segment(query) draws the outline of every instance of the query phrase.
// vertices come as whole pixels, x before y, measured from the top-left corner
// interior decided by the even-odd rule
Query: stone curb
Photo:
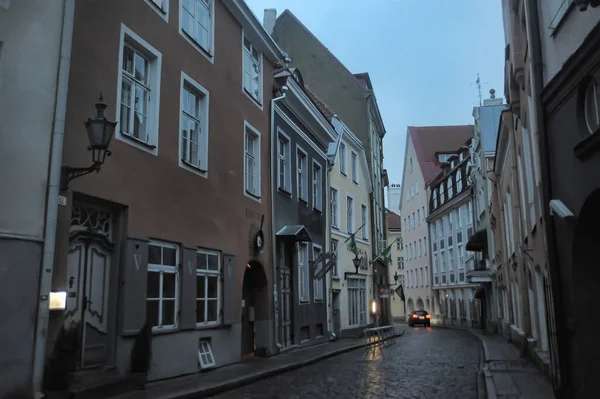
[[[187,392],[164,396],[164,399],[195,399],[213,396],[223,392],[229,391],[273,376],[297,369],[349,352],[366,347],[366,343],[361,343],[332,351],[327,353],[316,356],[310,359],[294,363],[288,364],[272,369],[247,375],[203,388],[194,389]],[[400,337],[405,333],[403,328],[399,333],[393,335],[392,338]]]

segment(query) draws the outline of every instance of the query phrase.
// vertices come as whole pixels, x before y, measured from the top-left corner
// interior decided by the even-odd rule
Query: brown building
[[[136,341],[148,342],[140,332],[146,323],[151,329],[151,362],[147,375],[148,380],[168,378],[236,362],[250,353],[267,354],[273,352],[272,240],[257,240],[257,233],[262,230],[264,238],[273,236],[271,225],[269,120],[274,68],[284,56],[242,0],[136,1],[108,0],[76,2],[65,133],[63,164],[73,167],[90,164],[88,145],[82,120],[95,113],[93,105],[101,91],[107,105],[106,118],[119,122],[110,149],[111,153],[99,172],[72,181],[62,194],[68,201],[59,211],[53,290],[69,292],[65,312],[51,312],[48,352],[50,356],[60,327],[75,321],[83,325],[77,369],[116,370],[113,375],[130,373],[132,349]]]

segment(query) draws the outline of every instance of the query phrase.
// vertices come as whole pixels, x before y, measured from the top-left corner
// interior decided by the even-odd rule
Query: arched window
[[[438,204],[438,194],[437,189],[434,189],[433,192],[433,207],[434,209],[437,208]]]
[[[592,79],[589,83],[585,93],[584,106],[584,110],[585,120],[590,134],[594,134],[600,125],[600,89],[596,80]]]
[[[462,177],[462,173],[460,169],[459,169],[456,174],[456,190],[457,194],[461,192],[463,187]]]
[[[443,182],[439,187],[440,205],[445,203],[445,185]]]
[[[453,181],[451,175],[447,181],[447,193],[448,199],[451,199],[453,195]]]

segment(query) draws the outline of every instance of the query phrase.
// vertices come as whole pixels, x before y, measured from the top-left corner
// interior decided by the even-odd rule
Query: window
[[[397,250],[401,250],[401,239],[398,239],[396,242],[396,246]]]
[[[184,167],[195,172],[206,172],[208,168],[208,100],[208,93],[204,88],[193,81],[186,75],[182,73],[181,106],[181,116],[180,123],[181,127],[180,144],[180,166]]]
[[[177,328],[178,302],[179,299],[178,246],[174,244],[157,242],[150,242],[148,249],[147,301],[147,320],[151,322],[153,331]]]
[[[425,223],[426,214],[425,210],[425,206],[422,206],[422,214],[423,220]]]
[[[366,280],[363,278],[359,278],[349,277],[347,281],[348,295],[349,326],[354,327],[364,325],[367,323],[366,314]]]
[[[351,153],[351,158],[352,178],[353,182],[358,183],[358,178],[359,180],[358,173],[359,175],[358,166],[358,159],[357,155],[353,150]]]
[[[409,165],[409,173],[412,173],[413,171],[413,160],[414,159],[410,158]]]
[[[368,234],[367,213],[367,206],[365,205],[361,205],[361,223],[363,227],[362,228],[362,238],[366,240],[368,239]]]
[[[118,129],[116,137],[147,152],[157,155],[160,90],[160,76],[162,55],[155,49],[122,24],[121,39],[119,81],[118,91],[119,107],[117,111]]]
[[[323,301],[324,294],[323,285],[323,279],[322,278],[318,279],[313,279],[314,299],[315,302]],[[322,252],[322,248],[314,243],[313,245],[313,261],[319,257]],[[320,262],[319,263],[314,271],[315,274],[322,269],[324,263]]]
[[[260,104],[262,104],[262,55],[251,43],[244,34],[243,43],[243,90],[247,93]]]
[[[460,169],[458,169],[456,175],[456,188],[457,194],[461,192],[463,187],[462,178],[462,174]]]
[[[418,195],[419,193],[419,182],[418,180],[414,183],[415,185],[415,195]]]
[[[447,181],[447,191],[448,199],[451,199],[453,195],[453,184],[452,177],[450,177]]]
[[[527,200],[529,207],[529,212],[531,228],[536,225],[535,195],[534,194],[535,190],[535,186],[533,173],[532,169],[534,166],[535,159],[532,155],[530,138],[529,137],[530,135],[528,130],[524,127],[522,128],[523,144],[524,159],[525,165],[525,170],[527,186]]]
[[[245,123],[245,191],[255,197],[260,198],[261,196],[261,182],[260,139],[260,133],[252,127],[246,122]]]
[[[214,4],[214,0],[180,0],[181,7],[180,10],[180,32],[193,46],[204,54],[206,53],[211,56],[210,60],[212,61],[214,38],[214,15],[213,10]]]
[[[440,205],[445,203],[445,185],[443,182],[439,187]]]
[[[340,153],[340,159],[339,157],[340,163],[340,172],[345,175],[346,175],[346,147],[344,143],[340,143],[339,151]]]
[[[440,163],[444,163],[448,161],[448,159],[453,155],[451,154],[441,154],[437,157],[439,157],[439,161]]]
[[[220,320],[220,267],[221,269],[219,252],[207,250],[199,250],[197,253],[197,267],[196,274],[197,286],[196,309],[196,320],[198,326],[219,324]]]
[[[353,198],[352,198],[348,196],[347,199],[347,229],[348,233],[354,233],[354,215],[353,210],[354,212],[353,205]]]
[[[417,252],[419,258],[420,257],[422,256],[422,241],[420,238],[418,241],[418,248]]]
[[[411,229],[411,215],[408,215],[408,219],[407,230],[410,231]]]
[[[416,217],[414,211],[412,214],[412,229],[414,229],[416,225]]]
[[[314,209],[321,211],[322,209],[322,185],[323,179],[321,166],[315,161],[313,161],[312,182],[313,206]]]
[[[204,369],[216,366],[209,339],[200,339],[199,343],[198,356],[199,361],[201,369]]]
[[[308,202],[308,193],[307,176],[308,172],[307,167],[307,154],[301,148],[297,148],[297,185],[297,192],[298,198]]]
[[[337,228],[339,228],[339,219],[338,221],[339,215],[338,201],[339,199],[338,190],[334,188],[330,188],[330,193],[331,217],[331,221],[332,227]]]
[[[423,245],[424,243],[423,247],[424,255],[427,255],[427,239],[425,236],[423,239]]]
[[[339,277],[339,266],[338,262],[337,257],[338,256],[337,251],[339,243],[337,239],[331,239],[330,245],[331,251],[333,254],[334,252],[336,257],[335,264],[332,269],[332,277],[336,279],[340,278]]]
[[[418,209],[417,212],[417,217],[418,225],[422,224],[421,223],[421,216],[420,209]]]
[[[469,225],[473,223],[473,207],[472,202],[469,202],[468,205],[468,214],[467,225]]]
[[[157,13],[163,19],[168,22],[169,8],[169,0],[145,0]]]
[[[290,138],[280,131],[279,130],[278,139],[278,188],[284,192],[291,193],[291,173],[290,162],[291,158],[290,147]]]
[[[298,243],[298,273],[299,295],[300,302],[309,302],[309,279],[308,250],[308,245],[305,243]]]

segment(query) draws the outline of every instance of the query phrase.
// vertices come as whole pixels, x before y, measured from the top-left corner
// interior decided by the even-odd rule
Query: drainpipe
[[[562,289],[560,282],[560,267],[558,259],[557,243],[554,220],[550,214],[549,205],[552,191],[550,170],[551,166],[547,133],[545,129],[544,109],[541,94],[544,87],[543,76],[543,61],[538,6],[540,2],[536,0],[527,0],[529,20],[528,27],[531,39],[529,44],[532,52],[534,74],[534,83],[536,122],[538,133],[538,145],[540,157],[542,179],[541,186],[545,233],[547,241],[546,245],[548,253],[547,260],[551,278],[554,313],[554,323],[556,331],[557,348],[559,364],[559,370],[561,386],[554,386],[555,377],[552,381],[557,398],[567,397],[568,388],[571,384],[567,372],[569,368],[568,345],[568,336],[565,330],[565,318],[563,310]],[[550,343],[552,339],[547,330]]]
[[[270,118],[271,136],[271,191],[271,208],[273,211],[275,206],[276,178],[275,174],[276,166],[276,143],[276,128],[274,122],[275,108],[275,103],[286,98],[286,94],[288,87],[284,85],[282,88],[282,95],[271,100],[271,114]],[[273,212],[271,214],[272,248],[272,262],[273,284],[273,305],[274,327],[274,336],[275,346],[279,351],[280,347],[278,333],[278,318],[276,313],[278,300],[277,282],[276,251],[276,241],[275,220]]]
[[[68,85],[75,7],[75,0],[64,0],[60,55],[58,70],[57,89],[51,148],[48,187],[46,202],[47,206],[45,221],[44,243],[38,295],[38,306],[33,363],[32,386],[34,395],[38,394],[42,389],[46,351],[47,335],[49,316],[49,295],[52,285],[52,278],[54,263],[60,177],[62,161],[66,108],[67,104]]]

